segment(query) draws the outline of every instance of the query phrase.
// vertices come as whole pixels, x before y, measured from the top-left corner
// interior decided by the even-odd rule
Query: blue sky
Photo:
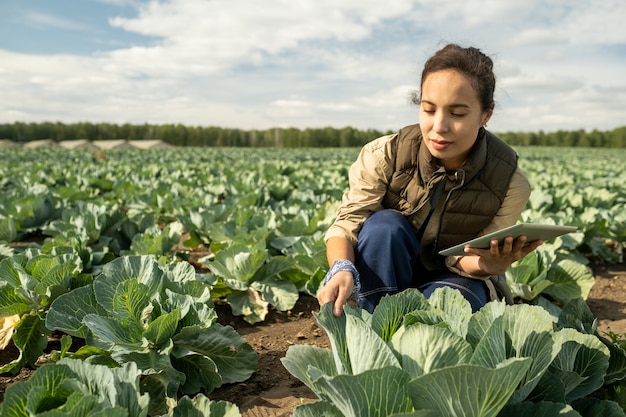
[[[54,121],[64,122],[165,123],[259,129],[274,127],[350,127],[394,130],[417,121],[417,108],[409,103],[410,93],[418,88],[420,71],[425,59],[448,42],[478,47],[494,59],[497,78],[496,111],[488,126],[495,131],[605,130],[626,125],[626,35],[623,22],[626,6],[624,0],[456,0],[440,1],[408,0],[157,0],[7,0],[0,2],[0,123]]]

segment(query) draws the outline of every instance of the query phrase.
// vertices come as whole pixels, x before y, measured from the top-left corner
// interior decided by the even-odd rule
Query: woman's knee
[[[379,258],[384,255],[389,257],[389,262],[403,262],[408,261],[412,266],[414,256],[417,256],[419,249],[419,243],[411,226],[407,219],[400,212],[393,210],[381,210],[371,215],[366,221],[359,235],[359,239],[357,247],[357,254],[368,259],[369,262],[372,258]]]
[[[364,223],[360,234],[377,233],[384,233],[393,235],[399,232],[403,232],[412,231],[410,224],[406,218],[398,211],[389,209],[374,212]]]

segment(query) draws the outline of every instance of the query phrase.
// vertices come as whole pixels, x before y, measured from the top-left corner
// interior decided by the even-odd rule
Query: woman
[[[489,300],[504,298],[511,302],[511,297],[502,276],[509,266],[539,246],[542,241],[526,242],[525,235],[515,239],[508,237],[501,246],[493,240],[488,249],[465,248],[466,256],[440,256],[438,251],[516,223],[530,195],[530,186],[525,174],[518,168],[516,152],[484,128],[493,113],[495,82],[492,60],[477,49],[450,44],[438,51],[426,63],[422,72],[419,97],[415,100],[419,107],[419,124],[405,127],[395,134],[379,138],[365,145],[349,172],[350,188],[345,194],[335,221],[326,234],[327,258],[330,266],[324,285],[317,296],[320,305],[333,301],[335,315],[341,315],[343,303],[355,292],[358,306],[371,312],[385,294],[393,294],[413,286],[428,296],[438,287],[449,286],[460,290],[476,311]]]

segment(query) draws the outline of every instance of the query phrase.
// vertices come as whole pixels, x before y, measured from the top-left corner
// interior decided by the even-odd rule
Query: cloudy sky
[[[497,110],[488,127],[494,131],[606,130],[626,125],[626,2],[622,0],[385,0],[1,0],[0,5],[0,123],[52,121],[64,122],[165,123],[257,129],[273,127],[352,127],[392,130],[417,121],[417,108],[409,103],[409,94],[418,87],[421,66],[429,56],[448,42],[478,47],[494,59],[498,81],[496,96]]]

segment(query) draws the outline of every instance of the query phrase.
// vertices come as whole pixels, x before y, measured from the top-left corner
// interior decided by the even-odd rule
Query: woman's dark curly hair
[[[437,52],[427,60],[422,71],[419,94],[414,95],[413,100],[415,104],[419,104],[421,97],[421,89],[427,76],[432,73],[444,70],[455,70],[467,76],[471,81],[473,88],[477,92],[483,112],[493,108],[494,104],[494,93],[496,80],[493,70],[493,60],[478,49],[473,47],[464,48],[455,44],[448,44]]]

